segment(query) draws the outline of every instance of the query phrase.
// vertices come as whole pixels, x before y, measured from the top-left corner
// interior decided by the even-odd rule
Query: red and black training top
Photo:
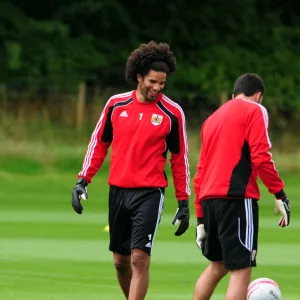
[[[108,184],[124,188],[166,187],[168,182],[164,171],[168,149],[171,153],[171,168],[173,176],[177,200],[188,199],[190,194],[189,182],[190,178],[188,159],[188,144],[186,132],[185,117],[181,107],[163,94],[159,94],[156,100],[152,103],[144,104],[137,100],[135,90],[126,93],[115,95],[109,99],[102,113],[91,138],[82,167],[78,177],[85,178],[89,183],[101,166],[108,152],[108,147],[112,146]]]
[[[200,154],[194,181],[196,217],[202,217],[202,209],[201,202],[203,199],[218,198],[250,198],[258,200],[260,197],[257,181],[258,175],[271,194],[275,194],[283,191],[284,183],[280,178],[276,169],[270,152],[271,144],[268,133],[268,122],[269,122],[267,110],[260,104],[251,101],[240,99],[233,99],[224,104],[205,121],[201,130],[201,138],[202,144]]]

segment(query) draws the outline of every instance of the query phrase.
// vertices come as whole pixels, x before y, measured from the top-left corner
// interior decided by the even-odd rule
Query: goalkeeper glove
[[[79,178],[78,181],[77,181],[72,194],[72,206],[76,213],[81,214],[82,214],[83,208],[80,201],[82,200],[86,200],[88,199],[87,188],[88,183],[87,182],[84,178]]]
[[[205,231],[203,222],[203,218],[197,218],[197,222],[196,235],[196,242],[197,246],[201,249],[202,247],[202,243],[206,236],[206,232]]]
[[[175,232],[175,236],[179,236],[181,235],[188,229],[189,225],[189,220],[190,216],[189,209],[189,200],[182,200],[178,201],[178,207],[174,218],[172,222],[173,225],[179,225],[177,231]]]
[[[279,226],[284,227],[288,226],[290,222],[290,204],[288,199],[284,193],[283,191],[275,195],[276,196],[275,203],[275,209],[274,211],[276,215],[277,215],[281,213],[282,215],[278,223]]]

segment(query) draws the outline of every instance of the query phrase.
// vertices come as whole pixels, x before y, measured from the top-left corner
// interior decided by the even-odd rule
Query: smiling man
[[[110,145],[112,149],[108,182],[110,186],[109,199],[109,220],[110,242],[109,248],[113,253],[113,258],[120,286],[126,298],[130,300],[141,300],[145,298],[149,282],[149,272],[150,258],[164,203],[164,191],[168,184],[164,170],[168,150],[171,154],[171,167],[178,206],[172,225],[179,225],[175,233],[176,237],[182,234],[189,228],[189,200],[190,193],[189,182],[188,145],[185,124],[185,116],[180,106],[162,94],[168,75],[176,70],[176,60],[168,44],[151,42],[147,44],[142,44],[129,55],[126,66],[126,80],[137,85],[136,90],[112,96],[108,101],[103,111],[92,135],[78,180],[72,194],[72,206],[77,213],[81,214],[83,209],[81,203],[81,199],[87,199],[87,186],[102,164],[106,156]]]

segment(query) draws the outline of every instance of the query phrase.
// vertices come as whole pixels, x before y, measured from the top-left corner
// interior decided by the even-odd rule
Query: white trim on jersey
[[[169,104],[178,109],[181,115],[183,124],[182,125],[182,129],[183,133],[185,150],[184,157],[185,164],[186,170],[186,192],[189,196],[191,194],[190,185],[190,175],[188,157],[188,142],[186,130],[186,125],[185,116],[183,111],[181,107],[176,103],[163,94],[162,99],[163,100],[167,102]]]
[[[124,93],[123,93],[112,96],[107,102],[104,108],[97,124],[93,132],[85,157],[83,164],[83,167],[79,174],[79,176],[86,176],[88,170],[91,164],[91,163],[95,148],[97,144],[97,136],[100,129],[102,125],[102,121],[105,115],[105,112],[107,107],[111,102],[113,100],[120,97],[123,102],[124,98],[132,97],[132,91]]]
[[[245,216],[246,222],[245,231],[245,239],[244,243],[241,239],[241,227],[240,223],[241,221],[239,217],[238,219],[238,237],[240,241],[241,244],[252,253],[253,247],[254,229],[253,216],[252,199],[250,198],[246,198],[248,199],[244,199],[245,207]]]
[[[252,101],[246,99],[242,99],[242,100],[255,105],[259,106],[260,110],[261,110],[264,121],[265,127],[265,133],[270,150],[272,146],[269,136],[268,131],[269,122],[269,118],[267,110],[262,104]],[[268,153],[270,156],[270,161],[273,165],[273,168],[277,173],[279,177],[279,173],[275,165],[275,163],[273,159],[272,158],[272,154],[269,150]]]
[[[269,120],[268,113],[266,109],[266,108],[261,105],[258,106],[260,107],[263,117],[265,126],[266,136],[270,149],[272,146],[269,136],[268,132]]]
[[[111,117],[111,121],[113,120],[113,116],[115,109],[119,108],[123,108],[133,103],[131,102],[129,103],[128,103],[125,105],[121,105],[117,107],[114,107],[112,111]],[[119,115],[123,117],[125,116],[128,117],[128,114],[126,110],[124,111]],[[125,111],[126,115],[122,115],[122,113],[124,113]],[[122,102],[124,101],[122,98]],[[130,98],[129,96],[129,98],[128,101]]]
[[[251,103],[259,107],[261,110],[263,117],[265,126],[267,141],[268,139],[268,143],[271,149],[272,145],[269,137],[268,130],[269,122],[269,118],[267,110],[262,104],[252,101],[245,99],[241,99],[246,102]]]

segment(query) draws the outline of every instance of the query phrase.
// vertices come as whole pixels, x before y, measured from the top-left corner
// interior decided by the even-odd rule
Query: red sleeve
[[[112,106],[110,105],[110,101],[108,101],[102,113],[91,137],[86,153],[83,163],[82,169],[77,176],[80,178],[85,178],[89,184],[92,178],[97,172],[100,168],[108,152],[108,149],[112,141],[112,125],[111,120]]]
[[[272,155],[270,151],[271,147],[271,143],[269,137],[268,131],[268,127],[269,119],[267,111],[262,105],[258,105],[260,106],[256,109],[249,115],[247,133],[247,140],[249,144],[251,156],[251,162],[265,186],[266,186],[271,194],[275,194],[281,191],[284,187],[284,183],[279,176],[278,172],[275,167],[274,161],[272,159]]]
[[[194,177],[194,189],[195,197],[194,204],[197,218],[202,218],[203,216],[202,206],[201,202],[199,198],[200,186],[200,178],[203,162],[203,153],[202,148],[201,146],[200,153],[198,163],[196,169],[196,173]],[[203,131],[203,127],[202,126],[201,135],[200,133],[201,141],[203,141],[202,133]]]
[[[171,157],[170,161],[171,163],[171,167],[175,189],[176,195],[177,200],[185,200],[189,199],[190,193],[190,173],[188,159],[188,143],[186,131],[185,117],[183,112],[180,107],[176,122],[173,122],[171,132],[172,140],[169,144],[174,145],[170,147]]]

